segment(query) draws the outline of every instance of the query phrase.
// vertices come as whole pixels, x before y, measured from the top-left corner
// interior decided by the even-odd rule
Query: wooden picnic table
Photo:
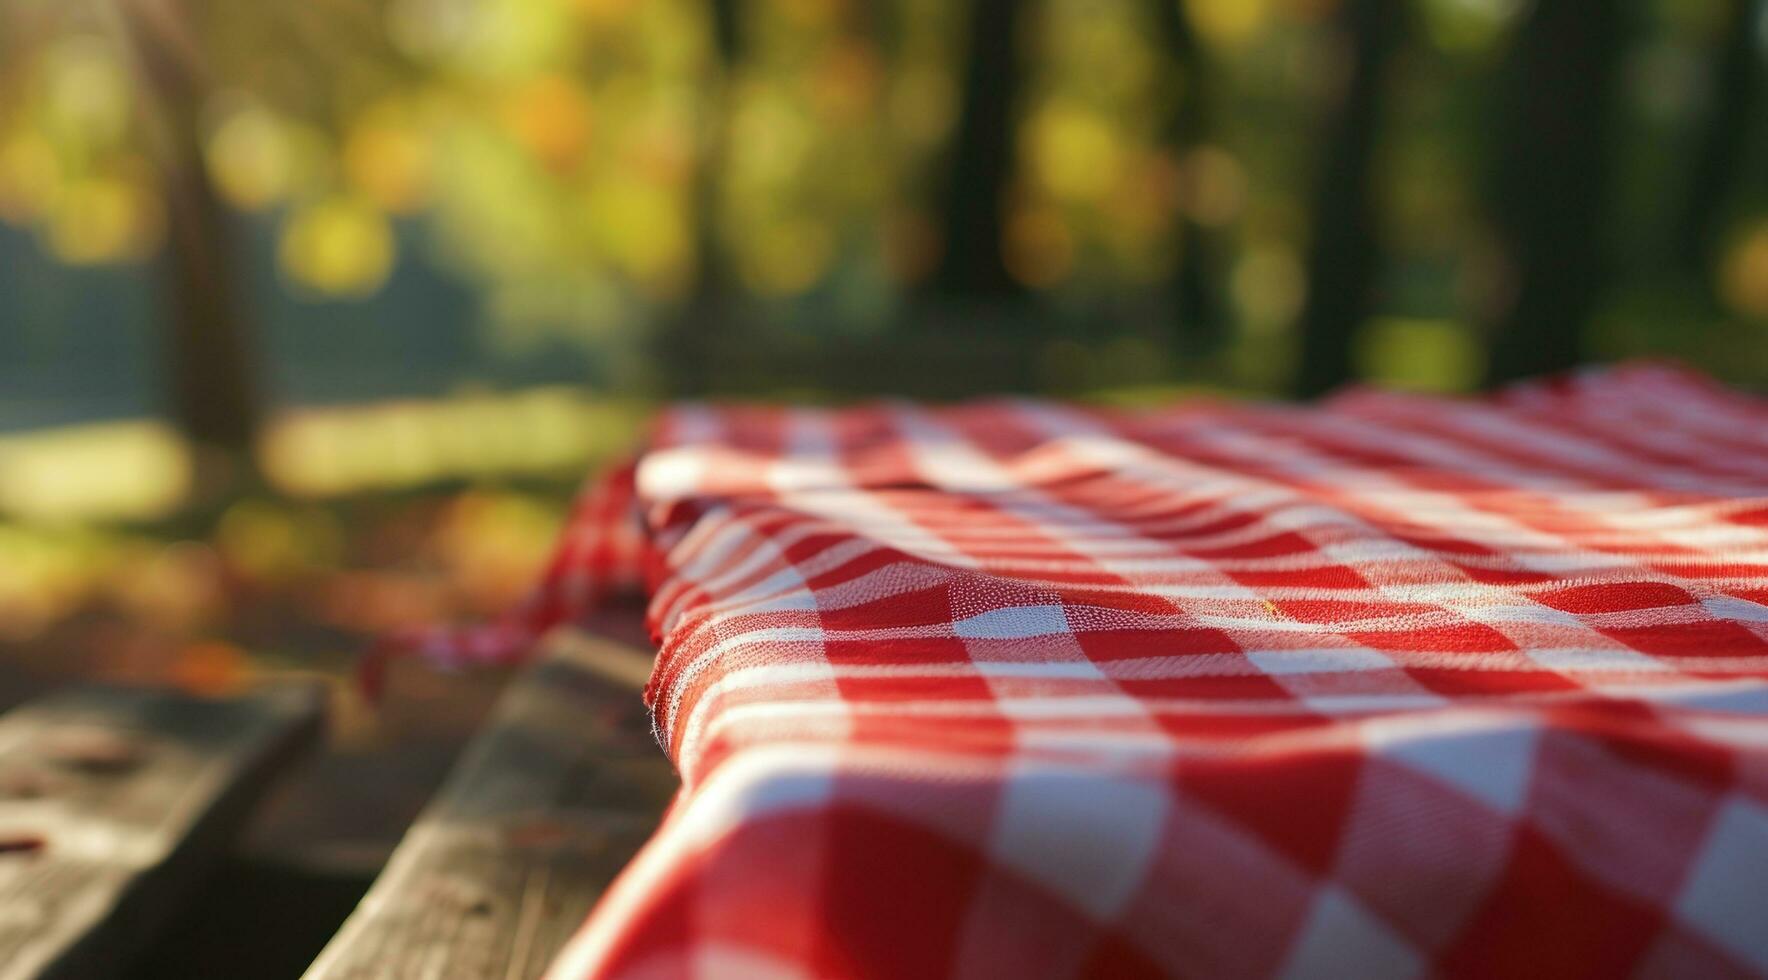
[[[539,661],[512,681],[487,724],[462,756],[444,787],[401,842],[366,897],[305,975],[311,980],[358,978],[518,978],[539,976],[566,939],[581,926],[600,894],[653,831],[678,781],[654,740],[640,695],[653,659],[634,615],[605,616],[592,627],[556,631],[544,644]]]
[[[316,744],[322,729],[323,697],[315,686],[280,687],[244,697],[216,700],[142,689],[86,685],[46,697],[0,716],[0,980],[112,977],[127,969],[221,857],[252,809],[280,772]]]

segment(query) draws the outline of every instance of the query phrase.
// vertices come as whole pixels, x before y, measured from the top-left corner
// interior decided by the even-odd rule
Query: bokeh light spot
[[[221,194],[235,206],[248,211],[260,210],[279,202],[290,190],[293,172],[292,149],[286,127],[276,115],[259,106],[245,105],[227,112],[214,128],[205,148],[209,172]]]
[[[526,82],[507,97],[503,106],[503,119],[512,136],[549,171],[562,174],[575,170],[582,161],[591,136],[591,107],[587,95],[572,78],[561,75],[545,75]]]
[[[62,178],[61,168],[52,144],[40,134],[26,130],[0,144],[0,219],[19,225],[33,220],[42,214],[56,195]]]
[[[1232,300],[1241,314],[1243,324],[1249,333],[1263,335],[1275,333],[1287,328],[1301,309],[1307,290],[1306,272],[1297,253],[1287,245],[1273,242],[1248,248],[1234,265],[1231,275],[1230,289]]]
[[[283,229],[277,253],[282,269],[292,280],[326,295],[348,297],[369,295],[381,288],[390,273],[396,255],[392,231],[386,217],[364,203],[348,198],[336,198],[293,211]]]
[[[1725,256],[1721,270],[1720,291],[1724,300],[1734,311],[1754,319],[1768,320],[1768,220],[1757,224],[1738,239]]]
[[[1352,344],[1353,361],[1360,376],[1384,386],[1434,392],[1464,392],[1477,387],[1484,369],[1485,353],[1472,327],[1454,320],[1381,318],[1369,321],[1358,332]]]
[[[163,220],[158,199],[138,183],[117,177],[95,177],[74,181],[62,187],[54,202],[45,231],[48,247],[57,258],[70,264],[86,265],[140,258],[150,254],[160,241]]]

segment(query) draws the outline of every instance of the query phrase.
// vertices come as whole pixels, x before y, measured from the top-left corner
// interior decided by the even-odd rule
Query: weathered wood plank
[[[570,935],[582,924],[597,898],[654,828],[677,783],[674,773],[653,739],[639,693],[651,663],[647,648],[600,633],[567,630],[548,639],[541,661],[512,681],[484,731],[470,745],[439,794],[404,838],[368,895],[306,974],[309,980],[356,978],[521,978],[538,976]]]
[[[212,700],[141,689],[82,686],[24,705],[0,717],[0,979],[105,977],[120,973],[176,908],[183,895],[225,851],[227,843],[277,773],[318,740],[324,700],[317,686],[284,687],[237,699]]]

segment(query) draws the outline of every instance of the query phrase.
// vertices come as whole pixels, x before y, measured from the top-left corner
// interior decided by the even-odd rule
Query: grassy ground
[[[194,486],[189,450],[156,423],[125,422],[0,438],[0,709],[61,684],[85,680],[177,687],[200,694],[223,695],[282,678],[319,678],[333,693],[327,750],[278,792],[247,840],[247,855],[305,871],[361,876],[377,868],[486,712],[505,676],[497,670],[442,676],[413,664],[397,669],[384,705],[365,705],[350,676],[356,657],[377,634],[397,626],[484,618],[510,606],[534,582],[576,484],[637,431],[636,409],[584,403],[565,393],[540,391],[499,398],[481,397],[310,411],[278,420],[259,454],[266,477],[255,490],[213,496]]]
[[[475,487],[318,504],[261,498],[236,500],[211,519],[181,519],[126,528],[0,524],[0,705],[9,705],[61,683],[84,680],[177,687],[201,694],[223,695],[282,678],[319,678],[332,690],[330,735],[326,751],[275,799],[249,845],[280,860],[354,870],[376,867],[479,722],[504,677],[496,671],[441,676],[412,664],[397,671],[386,703],[365,705],[350,677],[355,657],[377,633],[399,624],[481,618],[509,605],[532,580],[550,542],[566,491]]]

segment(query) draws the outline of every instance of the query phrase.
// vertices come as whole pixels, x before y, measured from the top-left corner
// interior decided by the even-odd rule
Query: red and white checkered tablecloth
[[[1480,401],[1355,392],[1312,407],[1206,403],[1135,413],[1020,401],[932,409],[897,403],[837,410],[679,406],[665,413],[640,461],[588,494],[535,603],[488,632],[416,637],[439,660],[496,659],[641,572],[661,650],[647,697],[684,786],[665,823],[553,966],[554,977],[1003,977],[1532,975],[1738,976],[1768,974],[1768,405],[1673,368],[1638,364],[1524,385]]]

